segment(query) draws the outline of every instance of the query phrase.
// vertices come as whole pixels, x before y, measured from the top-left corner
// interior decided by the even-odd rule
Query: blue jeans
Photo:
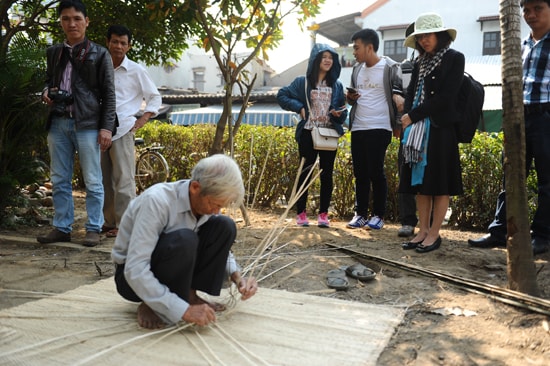
[[[550,239],[550,112],[543,112],[545,113],[525,115],[526,158],[526,174],[528,174],[533,162],[537,176],[538,190],[538,201],[536,210],[531,227],[533,237],[540,237],[544,239]],[[489,226],[489,233],[498,238],[504,240],[507,232],[506,219],[505,190],[498,195],[497,204],[494,221]]]
[[[85,225],[86,231],[100,232],[104,220],[102,211],[104,198],[104,192],[102,182],[102,175],[100,163],[100,147],[98,143],[98,130],[76,130],[74,118],[54,117],[47,137],[50,157],[50,171],[53,188],[52,194],[55,213],[52,224],[60,231],[67,233],[71,232],[74,219],[74,204],[72,194],[72,182],[75,152],[77,151],[86,189],[86,207],[88,219]]]

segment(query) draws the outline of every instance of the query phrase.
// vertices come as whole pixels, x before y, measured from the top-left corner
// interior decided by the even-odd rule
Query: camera
[[[48,96],[53,102],[52,110],[52,114],[59,116],[63,116],[66,112],[67,106],[73,104],[74,100],[72,95],[67,91],[61,89],[55,88],[50,88],[48,91]]]

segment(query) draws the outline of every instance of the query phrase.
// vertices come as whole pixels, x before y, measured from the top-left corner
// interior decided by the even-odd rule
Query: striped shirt
[[[541,40],[536,41],[530,36],[525,39],[522,44],[523,81],[523,101],[525,105],[545,103],[550,102],[550,33],[547,33]]]

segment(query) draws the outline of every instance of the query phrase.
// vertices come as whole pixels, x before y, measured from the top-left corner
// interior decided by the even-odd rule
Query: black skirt
[[[410,164],[405,163],[400,167],[401,171],[398,193],[407,193],[438,196],[443,195],[455,196],[463,194],[460,159],[457,139],[453,127],[445,127],[441,128],[435,127],[431,124],[428,144],[427,157],[427,164],[425,168],[423,181],[421,185],[411,186],[411,178],[412,170]]]

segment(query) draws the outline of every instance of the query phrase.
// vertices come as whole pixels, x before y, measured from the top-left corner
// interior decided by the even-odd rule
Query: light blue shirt
[[[151,270],[151,257],[161,234],[175,231],[181,229],[190,229],[197,232],[201,225],[208,221],[211,215],[202,215],[198,221],[192,212],[189,196],[189,180],[182,180],[172,183],[159,183],[149,188],[136,198],[130,202],[121,221],[115,243],[111,255],[114,262],[118,264],[125,264],[124,275],[129,285],[140,298],[152,309],[163,318],[171,323],[178,323],[189,306],[186,301],[170,291],[168,287],[158,281]],[[229,276],[239,269],[234,257],[230,251],[227,262],[226,271]]]

